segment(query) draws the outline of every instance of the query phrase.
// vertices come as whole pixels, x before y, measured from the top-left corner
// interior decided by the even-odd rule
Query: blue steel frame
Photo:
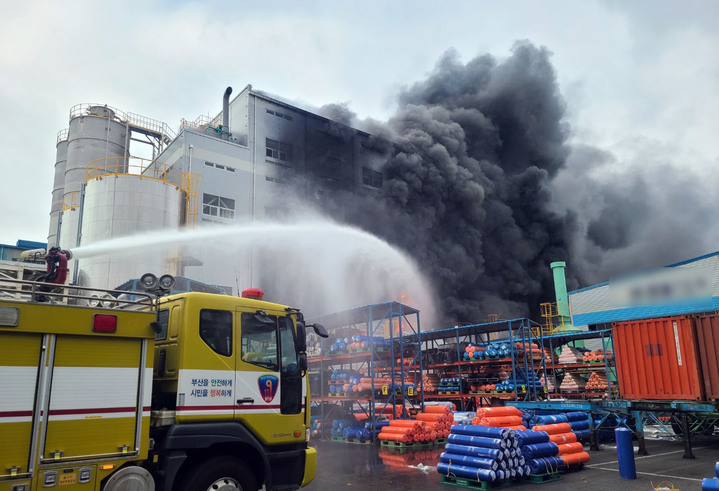
[[[510,355],[512,370],[512,379],[515,387],[514,396],[515,401],[521,397],[526,400],[530,398],[533,393],[536,399],[537,387],[532,387],[522,394],[517,389],[518,371],[522,369],[525,380],[529,381],[530,365],[526,350],[523,350],[521,357],[517,355],[514,344],[520,340],[524,341],[533,327],[538,327],[538,324],[526,318],[519,318],[488,323],[459,326],[442,330],[426,331],[421,334],[422,343],[429,345],[439,340],[445,343],[453,337],[456,343],[458,361],[456,365],[459,379],[462,379],[462,366],[471,367],[473,362],[461,360],[463,355],[460,348],[460,339],[477,344],[487,344],[497,342],[504,342],[510,345]],[[460,382],[460,393],[461,409],[464,409],[465,395],[481,398],[491,398],[491,396],[480,396],[473,394],[465,394],[463,384]],[[491,333],[507,333],[508,339],[489,340]],[[439,370],[450,368],[454,364],[445,364],[444,368],[433,368]],[[485,335],[485,339],[481,339],[481,335]]]
[[[601,339],[602,349],[606,351],[609,346],[613,346],[611,329],[606,330],[592,331],[587,331],[575,333],[562,333],[544,336],[541,329],[539,337],[533,337],[530,329],[528,339],[530,346],[534,342],[543,348],[548,347],[552,352],[560,346],[578,341],[582,341],[592,339]],[[605,357],[604,362],[604,367],[607,378],[609,399],[616,399],[618,396],[618,386],[616,369],[616,365],[612,363]],[[546,358],[542,356],[540,365],[545,379],[545,386],[548,386],[548,378]],[[556,373],[556,369],[551,369],[554,370],[552,374],[555,387],[557,387]],[[532,400],[537,401],[536,397]]]
[[[415,382],[419,379],[419,384],[415,383],[419,390],[421,408],[424,404],[423,375],[420,314],[418,309],[393,301],[383,303],[373,304],[315,318],[310,321],[323,323],[329,332],[342,327],[363,325],[369,338],[369,356],[360,355],[346,359],[346,364],[360,366],[368,362],[368,377],[372,378],[371,396],[368,400],[370,406],[365,408],[361,401],[367,399],[360,397],[356,398],[338,399],[338,402],[350,402],[352,406],[357,405],[367,413],[373,426],[378,422],[379,417],[376,410],[379,404],[381,414],[391,404],[393,415],[397,415],[397,407],[401,406],[404,414],[407,404],[414,405],[408,397],[408,385],[404,382],[408,373],[413,373]],[[339,359],[335,361],[324,357],[327,340],[321,340],[322,354],[320,358],[320,380],[322,391],[326,384],[323,367],[328,366],[344,365],[345,360]],[[390,342],[389,360],[386,353],[379,352],[374,341],[375,336],[385,337],[382,330],[386,322],[389,326]],[[375,386],[375,371],[391,372],[392,384],[380,387]],[[414,349],[414,354],[405,368],[405,351]],[[387,398],[377,398],[377,390],[387,390]],[[398,327],[399,335],[395,336],[395,322]],[[398,371],[401,378],[398,385],[397,380]],[[395,363],[397,355],[400,363]],[[373,432],[373,442],[377,438]],[[324,421],[324,413],[320,416]]]

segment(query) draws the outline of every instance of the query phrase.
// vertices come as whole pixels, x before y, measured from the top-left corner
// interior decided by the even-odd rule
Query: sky
[[[236,2],[131,0],[120,3],[73,0],[63,2],[31,0],[6,6],[0,24],[0,165],[3,186],[0,195],[0,243],[13,244],[19,239],[45,241],[48,229],[57,133],[67,127],[70,108],[79,103],[100,103],[165,122],[176,130],[182,118],[193,120],[201,114],[217,115],[225,87],[233,86],[236,94],[247,84],[310,109],[332,103],[344,104],[361,119],[385,121],[397,111],[398,94],[429,75],[446,52],[453,50],[464,63],[486,53],[500,60],[510,57],[516,42],[526,40],[549,51],[566,109],[565,117],[572,153],[567,160],[601,161],[601,165],[572,166],[556,179],[556,192],[566,193],[561,206],[595,217],[594,232],[602,229],[595,210],[608,210],[592,196],[584,175],[637,200],[660,193],[661,207],[678,211],[678,221],[653,220],[657,227],[677,227],[685,242],[694,244],[681,253],[701,254],[719,249],[711,244],[718,238],[714,231],[695,240],[693,230],[682,231],[682,217],[691,223],[700,208],[703,228],[712,229],[711,202],[719,153],[716,143],[719,108],[719,2],[654,0],[510,1],[313,1]],[[683,207],[686,196],[701,196],[701,207]],[[638,251],[617,258],[616,265],[631,265]],[[650,233],[636,243],[645,248]],[[619,201],[615,213],[628,213]],[[669,250],[661,259],[673,260]]]

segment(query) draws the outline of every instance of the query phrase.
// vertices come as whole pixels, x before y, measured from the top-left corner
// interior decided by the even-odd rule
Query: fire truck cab
[[[99,306],[88,306],[88,294],[78,287],[50,290],[35,282],[15,281],[13,287],[0,286],[0,491],[33,491],[49,489],[115,491],[169,491],[285,489],[297,489],[315,478],[316,451],[308,445],[310,400],[306,374],[305,327],[300,311],[263,300],[202,293],[186,293],[157,298],[139,293],[124,301],[114,292],[106,292]]]

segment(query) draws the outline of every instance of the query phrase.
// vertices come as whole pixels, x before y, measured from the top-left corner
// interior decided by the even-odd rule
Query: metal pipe
[[[227,87],[223,97],[223,130],[228,130],[229,126],[229,98],[232,92],[232,87]]]

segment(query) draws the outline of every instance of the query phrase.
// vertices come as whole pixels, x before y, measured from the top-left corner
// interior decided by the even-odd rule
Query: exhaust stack
[[[566,284],[565,272],[566,263],[562,261],[558,261],[550,264],[553,274],[554,283],[558,317],[560,328],[564,331],[569,330],[573,330],[574,326],[573,326],[569,308],[568,295]]]
[[[232,87],[227,87],[223,97],[223,116],[222,120],[223,130],[228,131],[229,129],[229,99],[232,92]]]

